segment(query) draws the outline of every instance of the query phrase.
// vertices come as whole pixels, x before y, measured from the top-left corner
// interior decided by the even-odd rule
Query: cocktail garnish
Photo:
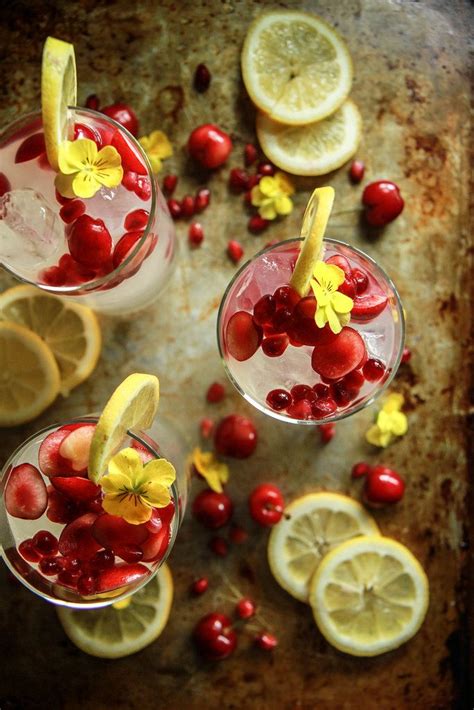
[[[350,322],[350,312],[353,307],[354,303],[351,298],[337,290],[340,285],[344,282],[345,278],[344,270],[335,265],[326,263],[322,261],[318,261],[315,266],[313,272],[313,277],[310,283],[316,299],[315,323],[321,329],[328,323],[330,328],[333,333],[337,334]]]
[[[265,176],[251,189],[251,203],[259,208],[258,213],[263,219],[272,220],[279,216],[284,216],[290,214],[293,209],[293,203],[289,196],[293,194],[295,190],[293,185],[289,178],[282,172],[278,172],[273,176]]]
[[[122,180],[123,172],[120,155],[114,147],[109,145],[104,147],[99,151],[95,142],[88,139],[79,139],[74,141],[64,141],[59,145],[58,154],[58,165],[60,170],[55,180],[55,186],[59,193],[65,197],[75,197],[88,198],[93,197],[102,186],[110,188],[117,187]]]
[[[229,478],[229,469],[227,464],[220,462],[213,452],[204,452],[198,447],[194,449],[192,456],[192,463],[197,471],[206,481],[211,489],[216,492],[221,493],[223,490],[222,484],[227,483]]]

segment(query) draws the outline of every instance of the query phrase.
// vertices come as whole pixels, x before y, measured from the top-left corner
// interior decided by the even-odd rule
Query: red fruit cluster
[[[164,179],[163,188],[168,195],[170,195],[167,204],[170,214],[173,220],[184,219],[189,219],[197,213],[201,213],[210,205],[211,193],[208,188],[199,188],[196,192],[194,196],[190,195],[186,195],[180,200],[170,197],[176,186],[177,178],[174,181],[175,176],[169,175]]]
[[[257,185],[264,176],[273,176],[276,170],[274,166],[267,162],[260,162],[256,167],[252,174],[246,168],[252,165],[256,162],[258,153],[256,147],[252,144],[246,144],[244,151],[244,159],[245,167],[235,167],[230,170],[228,181],[229,189],[236,194],[244,193],[244,199],[246,204],[251,208],[251,191],[253,187]],[[257,213],[250,216],[248,223],[248,227],[249,231],[255,234],[259,234],[263,232],[271,222],[263,218]]]

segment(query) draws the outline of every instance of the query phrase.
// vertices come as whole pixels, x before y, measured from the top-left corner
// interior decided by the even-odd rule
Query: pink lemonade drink
[[[337,265],[344,273],[344,281],[337,289],[354,300],[349,322],[336,335],[327,326],[319,327],[315,323],[316,300],[312,291],[302,299],[289,285],[299,252],[301,239],[292,239],[264,249],[239,270],[228,287],[221,303],[218,319],[218,339],[221,356],[229,378],[244,397],[261,411],[283,421],[304,424],[316,424],[336,421],[358,411],[370,403],[388,386],[399,366],[404,342],[404,315],[396,288],[383,270],[369,257],[353,247],[331,239],[325,239],[324,263]]]
[[[17,278],[60,296],[71,297],[104,313],[119,315],[141,309],[152,302],[165,285],[173,271],[176,245],[174,227],[164,199],[152,173],[148,159],[141,146],[126,129],[111,119],[95,111],[69,107],[67,120],[73,128],[73,141],[88,139],[98,151],[109,145],[119,153],[123,175],[119,184],[112,188],[102,186],[91,198],[63,197],[55,187],[57,172],[52,169],[47,158],[41,115],[29,115],[8,126],[0,135],[0,263]]]
[[[187,493],[185,467],[185,448],[179,434],[169,422],[163,419],[154,423],[148,435],[139,431],[129,431],[121,449],[137,452],[145,470],[148,463],[162,459],[164,451],[176,467],[176,481],[169,487],[170,502],[163,507],[154,507],[148,522],[140,524],[131,524],[122,517],[107,513],[104,509],[104,489],[88,478],[87,467],[90,446],[97,420],[95,416],[52,426],[34,435],[19,447],[4,466],[0,488],[3,504],[0,510],[0,539],[3,557],[11,572],[29,589],[49,601],[60,605],[79,608],[95,608],[106,606],[135,591],[148,582],[170,553],[185,510]]]

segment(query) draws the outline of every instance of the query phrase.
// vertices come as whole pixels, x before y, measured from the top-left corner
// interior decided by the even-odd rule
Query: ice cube
[[[47,265],[59,252],[64,242],[64,226],[58,216],[48,204],[44,197],[33,189],[27,188],[13,190],[5,194],[0,200],[0,261],[5,265],[21,275],[30,276],[30,272]]]

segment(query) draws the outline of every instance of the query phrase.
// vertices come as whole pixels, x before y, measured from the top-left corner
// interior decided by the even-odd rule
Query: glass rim
[[[167,559],[173,547],[176,540],[179,524],[174,524],[172,528],[172,532],[166,552],[155,569],[150,569],[151,573],[131,590],[110,598],[94,599],[85,602],[62,599],[42,590],[35,586],[25,578],[12,562],[0,541],[0,555],[9,570],[20,582],[24,586],[40,598],[55,605],[85,611],[107,607],[128,597],[142,589],[154,576]],[[3,499],[3,482],[6,474],[15,459],[25,447],[39,437],[59,428],[71,424],[97,422],[99,415],[86,415],[60,423],[53,423],[32,434],[19,445],[15,449],[1,468],[0,475],[0,491],[2,495],[1,503],[3,510],[1,514],[6,516],[6,510]],[[158,460],[164,457],[136,432],[128,429],[126,434],[142,445]],[[171,487],[172,499],[175,505],[175,516],[179,514],[179,496],[175,481]],[[55,583],[43,579],[35,569],[45,587],[48,583],[54,588]],[[28,567],[29,562],[23,559],[15,546],[14,550]]]
[[[392,290],[394,295],[400,324],[400,342],[397,355],[389,376],[372,392],[370,396],[351,408],[320,420],[290,418],[262,404],[246,392],[230,371],[228,366],[221,342],[220,327],[224,308],[230,292],[238,278],[250,265],[264,254],[273,251],[279,247],[304,241],[303,236],[287,239],[263,248],[246,261],[235,273],[224,291],[218,310],[216,327],[219,355],[227,376],[240,395],[255,408],[262,413],[286,424],[291,424],[309,426],[319,426],[344,420],[369,406],[386,390],[393,380],[398,370],[402,357],[405,338],[405,319],[400,296],[395,285],[383,268],[370,256],[353,245],[328,237],[323,239],[323,243],[327,243],[348,248],[367,261],[380,272]]]
[[[141,237],[127,256],[114,270],[103,276],[81,284],[72,286],[54,286],[37,282],[19,275],[15,271],[2,261],[1,266],[16,279],[50,293],[57,295],[85,294],[87,292],[97,290],[119,276],[125,267],[131,263],[145,243],[154,220],[157,201],[157,189],[149,158],[137,138],[130,133],[125,127],[105,114],[91,109],[77,106],[68,106],[68,111],[80,112],[91,115],[100,119],[122,131],[138,150],[141,158],[144,162],[148,172],[147,176],[151,185],[151,201],[148,221]],[[7,124],[0,132],[0,139],[17,124],[34,118],[41,117],[41,111],[35,111],[24,115]]]

